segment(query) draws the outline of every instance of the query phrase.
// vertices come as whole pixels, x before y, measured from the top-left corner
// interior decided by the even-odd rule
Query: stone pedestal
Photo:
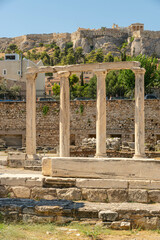
[[[103,70],[99,69],[101,70],[96,70],[95,73],[97,77],[97,96],[96,115],[96,156],[94,157],[98,158],[102,157],[106,157],[106,87],[105,80],[106,74],[105,70]]]
[[[27,157],[30,159],[35,159],[36,157],[36,80],[37,74],[26,74],[26,80],[27,78],[26,85],[26,149]]]
[[[69,84],[69,80],[68,78],[70,74],[69,72],[65,72],[63,71],[58,73],[60,77],[60,127],[59,129],[60,133],[60,137],[59,141],[60,141],[59,145],[60,145],[59,149],[60,153],[60,157],[69,157],[70,155],[70,97]]]
[[[137,159],[144,158],[145,158],[145,130],[144,111],[144,79],[145,69],[136,69],[138,70],[134,70],[135,76],[135,154],[133,158],[139,158]]]
[[[43,175],[54,177],[76,178],[91,179],[109,179],[107,180],[114,179],[124,179],[145,180],[143,179],[149,180],[149,184],[152,184],[151,180],[160,181],[160,160],[148,159],[143,159],[121,158],[92,158],[84,157],[86,158],[76,157],[63,157],[65,158],[59,157],[46,157],[42,159],[42,169]],[[135,184],[132,189],[136,189],[136,182]],[[100,189],[102,186],[102,182],[99,187]]]

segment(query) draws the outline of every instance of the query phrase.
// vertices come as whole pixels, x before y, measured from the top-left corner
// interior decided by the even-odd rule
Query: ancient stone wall
[[[114,52],[115,50],[115,46],[119,46],[126,41],[127,41],[129,35],[128,31],[124,30],[120,30],[114,29],[105,28],[103,29],[96,29],[98,30],[92,29],[94,30],[86,29],[79,29],[75,32],[71,34],[71,38],[73,42],[73,47],[76,48],[80,46],[83,48],[85,53],[87,53],[91,51],[93,49],[99,48],[103,48],[103,51],[107,53],[107,52],[111,51]],[[112,45],[113,46],[108,49],[105,45],[108,43]]]
[[[107,137],[121,137],[123,141],[127,141],[131,142],[134,141],[134,101],[130,100],[112,100],[107,102],[106,112],[107,116]],[[71,101],[71,135],[73,144],[78,145],[82,145],[82,139],[90,137],[94,137],[96,133],[96,101]],[[57,146],[59,141],[59,102],[37,102],[37,146]],[[25,121],[26,109],[25,102],[18,102],[16,103],[12,102],[4,103],[0,102],[0,137],[5,134],[6,135],[22,135],[22,144],[25,145]],[[146,143],[151,143],[155,144],[157,140],[160,140],[160,100],[145,100],[145,114],[146,128],[145,132],[146,136]],[[44,111],[44,106],[48,106],[49,108],[47,114],[43,113]]]
[[[114,37],[121,37],[125,35],[126,33],[128,37],[128,31],[114,29],[106,28],[104,30],[100,29],[94,30],[80,30],[80,33],[82,37],[101,37],[106,35],[110,35]]]
[[[160,31],[144,31],[142,32],[138,31],[133,33],[134,39],[133,43],[131,45],[131,55],[146,54],[144,55],[153,56],[157,56],[159,59],[160,55]]]

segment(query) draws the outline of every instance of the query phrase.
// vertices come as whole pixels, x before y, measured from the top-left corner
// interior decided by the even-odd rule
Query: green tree
[[[9,93],[10,97],[15,99],[20,95],[21,87],[15,84],[11,87],[10,86]]]
[[[80,77],[81,82],[81,86],[85,86],[84,85],[83,72],[81,72]]]
[[[107,74],[106,81],[106,96],[109,98],[115,96],[116,96],[117,92],[118,78],[118,72],[116,71],[111,71]]]
[[[71,48],[73,48],[73,42],[67,42],[65,45],[64,52],[66,57],[67,53],[68,55],[68,50]]]
[[[88,90],[84,92],[86,93],[87,91],[87,93],[86,97],[94,99],[96,99],[97,91],[97,79],[96,75],[94,76],[93,76],[90,80],[86,90]]]
[[[40,57],[43,62],[44,65],[50,65],[50,57],[47,53],[46,51],[45,51],[41,53],[41,57]]]
[[[104,62],[114,62],[114,57],[110,51],[108,54],[104,56]]]
[[[69,78],[70,91],[70,95],[71,99],[75,99],[73,98],[77,97],[77,84],[79,81],[79,79],[76,74],[72,74]]]
[[[157,66],[158,60],[157,58],[149,57],[148,57],[144,55],[141,54],[135,57],[129,57],[128,55],[127,60],[128,61],[139,61],[141,63],[141,67],[146,69],[144,70],[146,70],[144,78],[145,92],[148,93],[150,92],[152,87],[154,87],[154,83],[156,78],[157,78]]]
[[[72,74],[69,78],[69,83],[71,90],[75,84],[79,82],[79,79],[77,75],[76,74]]]
[[[75,59],[76,63],[84,63],[85,61],[85,56],[83,52],[83,48],[82,47],[78,47],[77,49],[76,47],[75,54]]]
[[[66,64],[71,65],[71,64],[75,64],[75,59],[74,54],[69,53],[66,57]]]
[[[13,52],[15,52],[18,48],[16,44],[11,44],[8,46],[8,50],[9,49]]]
[[[126,55],[127,48],[128,46],[128,42],[124,42],[120,47],[117,47],[117,48],[119,51],[121,55],[121,61],[126,61],[127,56]]]
[[[120,92],[116,94],[118,94],[120,96],[130,97],[134,97],[135,81],[135,77],[134,73],[130,70],[120,70],[118,76],[118,80],[119,88]]]
[[[154,87],[159,88],[160,88],[160,63],[157,69],[155,78],[154,83]]]
[[[104,55],[102,49],[96,49],[98,50],[93,50],[88,54],[87,54],[86,58],[86,62],[90,63],[103,62],[104,58]]]
[[[60,63],[61,59],[60,54],[61,52],[59,47],[58,47],[54,49],[53,56],[53,65],[58,65],[56,64]]]
[[[43,42],[39,43],[39,47],[43,47],[45,45],[42,43]]]
[[[99,63],[103,62],[104,58],[104,55],[102,49],[98,49],[96,52],[95,57],[96,55],[96,62],[100,62]]]
[[[50,48],[55,48],[57,46],[55,41],[54,41],[50,44]]]
[[[60,86],[56,83],[55,82],[52,88],[53,93],[56,97],[60,95]]]
[[[68,51],[68,53],[66,57],[66,64],[75,64],[75,58],[73,48],[69,48]]]
[[[107,74],[106,79],[106,94],[108,98],[113,97],[117,97],[115,96],[122,97],[133,97],[134,95],[135,82],[135,78],[134,73],[130,70],[122,70],[118,71],[111,71]]]
[[[0,97],[2,98],[6,95],[8,91],[6,90],[8,90],[7,87],[5,80],[3,78],[3,80],[0,84]]]
[[[95,63],[96,61],[96,52],[97,51],[93,50],[88,54],[86,56],[86,62],[89,63]]]
[[[29,51],[27,51],[27,57],[26,55],[27,59],[31,59],[31,52]]]

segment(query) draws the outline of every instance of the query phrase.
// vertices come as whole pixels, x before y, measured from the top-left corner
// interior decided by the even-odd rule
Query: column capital
[[[69,77],[71,73],[68,71],[59,71],[58,74],[60,77],[64,77],[68,78]]]
[[[36,79],[38,74],[36,73],[26,73],[26,79],[32,81]]]
[[[97,75],[106,75],[107,73],[108,72],[104,69],[96,69],[92,71],[94,72],[92,73],[95,73]]]
[[[138,74],[145,74],[146,70],[143,68],[135,67],[131,69],[135,74],[135,75]]]

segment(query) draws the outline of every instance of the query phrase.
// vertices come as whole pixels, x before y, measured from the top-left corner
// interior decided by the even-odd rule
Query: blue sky
[[[113,23],[115,23],[122,27],[128,26],[132,23],[140,22],[145,24],[145,30],[149,30],[160,31],[160,23],[159,19],[160,13],[160,0],[96,0],[0,0],[0,37],[13,37],[27,34],[36,33],[71,32],[69,33],[76,31],[78,27],[91,28],[95,28],[106,27],[111,28]]]

